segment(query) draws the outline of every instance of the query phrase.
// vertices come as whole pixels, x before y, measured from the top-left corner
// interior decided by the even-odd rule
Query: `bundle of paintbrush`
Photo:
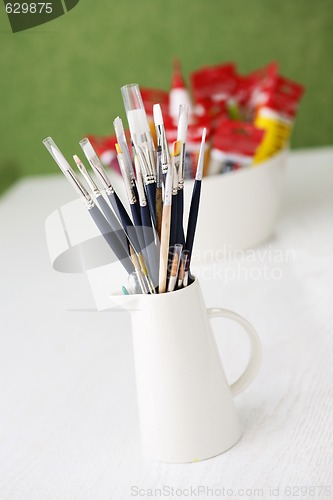
[[[130,84],[121,88],[131,136],[131,145],[127,142],[122,122],[118,116],[114,122],[117,140],[116,151],[128,199],[130,210],[129,214],[115,191],[101,162],[90,142],[87,138],[80,141],[80,145],[95,175],[95,180],[89,173],[78,156],[74,155],[74,159],[90,190],[88,191],[51,138],[44,139],[44,144],[60,168],[84,201],[89,213],[105,240],[129,275],[128,286],[123,288],[123,293],[161,293],[173,291],[186,286],[191,282],[190,265],[199,207],[206,134],[206,129],[203,129],[201,145],[191,203],[186,238],[183,223],[185,154],[188,122],[188,106],[180,106],[177,139],[173,144],[171,154],[167,141],[160,104],[154,104],[154,120],[156,129],[157,143],[155,147],[139,88],[137,84]]]

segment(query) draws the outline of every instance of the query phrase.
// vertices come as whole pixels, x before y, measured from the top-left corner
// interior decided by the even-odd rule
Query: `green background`
[[[297,119],[291,147],[307,147],[331,144],[333,140],[333,0],[139,0],[81,0],[73,10],[55,20],[36,28],[15,34],[11,33],[3,3],[0,4],[0,84],[1,106],[0,188],[4,188],[13,178],[23,174],[53,173],[58,169],[40,141],[50,134],[67,156],[80,151],[78,141],[87,133],[105,135],[113,133],[112,120],[119,114],[124,118],[120,87],[126,83],[137,82],[141,85],[169,89],[172,60],[177,56],[182,62],[185,75],[201,66],[234,60],[242,72],[247,72],[277,59],[284,75],[306,85],[306,90]]]

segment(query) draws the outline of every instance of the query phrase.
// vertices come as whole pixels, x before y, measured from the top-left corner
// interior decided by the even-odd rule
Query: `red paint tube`
[[[246,167],[252,164],[254,155],[264,136],[264,132],[253,125],[249,123],[227,120],[222,120],[219,124],[213,139],[212,148],[208,168],[208,175],[211,175],[233,171]]]

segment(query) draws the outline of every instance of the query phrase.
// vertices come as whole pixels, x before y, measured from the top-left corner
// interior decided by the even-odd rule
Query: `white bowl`
[[[214,261],[221,258],[221,252],[232,250],[248,249],[261,243],[270,237],[274,232],[281,201],[283,178],[288,150],[284,150],[268,160],[255,166],[224,174],[205,177],[202,182],[200,206],[194,246],[196,257],[201,261],[210,260]],[[187,220],[193,185],[193,181],[188,179],[185,183],[185,220]]]

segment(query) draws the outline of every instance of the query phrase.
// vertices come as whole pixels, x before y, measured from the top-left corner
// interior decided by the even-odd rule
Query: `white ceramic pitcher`
[[[227,450],[237,442],[241,434],[241,427],[232,398],[246,387],[254,377],[259,366],[261,357],[261,345],[254,328],[242,317],[231,311],[218,308],[206,309],[197,279],[190,286],[174,292],[154,295],[141,295],[111,296],[112,302],[131,312],[138,402],[142,441],[145,454],[159,461],[174,463],[193,462],[213,457]],[[248,335],[251,347],[250,359],[244,372],[237,381],[230,386],[226,380],[209,319],[217,316],[232,319],[239,323]]]

